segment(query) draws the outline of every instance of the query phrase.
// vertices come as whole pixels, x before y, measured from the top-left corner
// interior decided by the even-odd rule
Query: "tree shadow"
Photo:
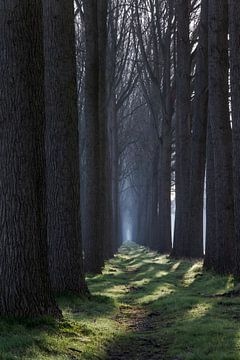
[[[208,295],[222,292],[228,286],[229,278],[202,271],[201,264],[187,261],[175,261],[170,259],[164,264],[156,265],[148,264],[148,270],[145,263],[138,264],[139,273],[132,274],[130,283],[136,283],[144,275],[148,280],[143,287],[135,288],[134,293],[130,292],[122,296],[121,301],[134,305],[143,305],[147,315],[142,319],[143,327],[139,333],[137,325],[135,329],[130,328],[128,332],[120,336],[107,347],[105,359],[121,359],[142,360],[149,359],[153,360],[162,359],[194,360],[200,359],[204,360],[237,359],[238,349],[236,341],[240,328],[238,321],[240,317],[239,300],[226,299],[222,300],[208,297]],[[171,292],[161,293],[161,286],[166,284],[170,285]],[[147,301],[149,294],[154,296]],[[167,274],[158,273],[165,270]],[[134,265],[138,265],[135,258]],[[137,259],[142,261],[141,256]],[[145,297],[145,301],[141,301]]]

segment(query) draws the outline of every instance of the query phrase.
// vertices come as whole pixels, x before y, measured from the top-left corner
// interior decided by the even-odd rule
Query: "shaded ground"
[[[162,360],[240,360],[240,300],[238,296],[230,297],[222,296],[227,291],[232,290],[235,286],[233,277],[222,277],[203,272],[201,262],[177,261],[149,252],[143,248],[132,245],[123,247],[118,255],[107,264],[102,275],[88,278],[88,283],[93,296],[91,300],[82,300],[76,297],[60,297],[59,302],[64,314],[64,320],[60,322],[49,319],[17,322],[13,321],[0,321],[0,360],[11,360],[15,359],[34,360],[52,359],[59,360]]]

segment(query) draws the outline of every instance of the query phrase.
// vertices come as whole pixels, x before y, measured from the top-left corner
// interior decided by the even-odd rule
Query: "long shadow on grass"
[[[240,329],[238,322],[240,318],[239,301],[228,299],[210,298],[206,295],[222,292],[225,288],[230,278],[217,276],[210,273],[203,273],[199,265],[188,261],[177,262],[170,259],[163,264],[157,264],[146,260],[143,252],[128,261],[124,260],[125,272],[127,267],[132,266],[136,267],[135,271],[125,274],[124,280],[129,279],[130,284],[135,284],[143,278],[147,280],[143,286],[135,287],[127,293],[120,297],[121,302],[134,305],[141,304],[147,311],[146,318],[141,320],[143,326],[139,332],[138,327],[119,337],[110,345],[106,352],[106,359],[156,360],[162,359],[195,360],[199,359],[206,360],[235,359],[239,358],[236,341],[236,336]],[[172,291],[162,294],[161,287],[168,286]],[[124,275],[124,268],[122,268],[123,274],[115,274],[119,279]],[[168,273],[161,275],[161,270]]]

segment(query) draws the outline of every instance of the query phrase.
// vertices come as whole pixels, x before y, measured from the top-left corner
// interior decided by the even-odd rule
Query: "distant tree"
[[[233,166],[234,181],[235,223],[236,259],[235,257],[236,263],[235,273],[238,275],[240,274],[240,24],[239,20],[240,12],[240,2],[235,0],[229,0],[229,22],[230,44],[230,55],[231,77],[231,104],[232,108],[233,150],[233,160],[234,168]]]
[[[43,53],[42,10],[41,1],[19,0],[0,1],[0,27],[1,35],[0,39],[1,59],[0,75],[1,87],[0,119],[1,123],[0,182],[1,215],[0,288],[0,315],[15,317],[36,317],[42,315],[59,315],[60,313],[50,292],[48,270],[45,195],[44,132],[44,62]]]
[[[45,62],[45,93],[46,115],[46,167],[47,189],[48,229],[49,259],[49,265],[52,287],[55,292],[60,293],[68,291],[79,294],[85,294],[87,290],[84,278],[81,237],[80,216],[80,186],[78,118],[76,72],[74,18],[73,0],[44,0],[44,18]]]

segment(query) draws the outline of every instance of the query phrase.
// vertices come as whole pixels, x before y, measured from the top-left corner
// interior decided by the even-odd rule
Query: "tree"
[[[220,1],[216,0],[209,1],[209,99],[209,117],[213,147],[214,161],[215,198],[216,224],[216,238],[217,246],[216,261],[213,268],[220,273],[229,273],[233,271],[234,263],[234,212],[233,189],[232,156],[232,133],[230,123],[228,100],[228,4],[227,0]]]
[[[239,1],[233,0],[229,0],[229,22],[230,44],[230,54],[231,76],[231,94],[232,116],[233,152],[234,195],[235,215],[235,225],[236,265],[235,273],[238,275],[240,274],[240,153],[239,149],[240,137],[240,25],[238,20],[240,15],[240,5]]]
[[[1,167],[0,176],[1,218],[2,223],[1,232],[0,273],[1,271],[0,286],[1,299],[0,304],[0,316],[27,317],[34,317],[42,315],[61,315],[50,292],[48,269],[46,230],[44,155],[44,71],[42,21],[42,10],[41,1],[18,0],[9,0],[0,2],[0,25],[1,35],[0,39],[1,57],[0,77],[2,85],[0,110],[1,127],[0,131],[1,137]]]
[[[93,273],[97,273],[101,272],[104,262],[104,249],[106,242],[107,235],[106,225],[107,221],[106,214],[107,205],[106,194],[106,163],[107,159],[106,138],[106,87],[105,71],[106,51],[106,30],[103,28],[106,23],[107,9],[107,1],[101,0],[84,0],[84,7],[85,30],[86,42],[86,59],[85,92],[85,111],[86,133],[86,165],[85,218],[85,237],[84,242],[85,264],[86,270]]]
[[[207,147],[206,156],[207,161],[206,172],[206,241],[204,263],[204,268],[210,270],[217,269],[217,249],[216,226],[216,221],[215,190],[215,183],[214,168],[215,170],[214,161],[214,157],[212,137],[211,130],[210,122],[208,120],[207,140],[207,144],[206,149]]]
[[[79,154],[78,119],[76,72],[75,45],[73,0],[44,0],[45,58],[45,93],[46,115],[46,167],[47,189],[48,229],[49,259],[49,265],[52,287],[55,292],[60,293],[68,291],[79,294],[85,294],[87,290],[84,278],[82,253],[80,219],[80,187]]]
[[[199,38],[197,51],[196,70],[195,79],[194,81],[195,95],[193,107],[191,143],[191,155],[190,178],[189,212],[189,219],[187,239],[186,254],[192,258],[199,258],[203,256],[203,210],[204,188],[206,153],[206,144],[207,122],[208,114],[207,110],[208,100],[208,21],[208,0],[202,0],[201,5],[201,11],[199,27]]]
[[[189,1],[181,0],[176,0],[176,7],[177,35],[177,63],[176,86],[176,127],[175,131],[176,147],[175,181],[176,193],[176,214],[175,221],[174,242],[172,255],[176,257],[186,256],[186,241],[188,234],[189,202],[190,157],[191,141],[191,93],[190,88],[191,62],[191,51],[189,33],[190,11]]]

